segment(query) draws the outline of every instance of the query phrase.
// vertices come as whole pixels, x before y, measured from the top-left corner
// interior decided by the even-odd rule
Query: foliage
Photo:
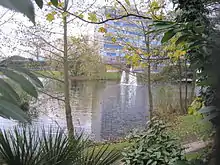
[[[186,54],[186,50],[185,52],[184,47],[186,47],[186,44],[182,42],[183,43],[175,44],[177,43],[179,38],[178,39],[178,35],[176,36],[172,36],[176,34],[172,32],[172,33],[168,31],[168,32],[165,33],[163,38],[161,42],[163,43],[167,41],[167,42],[163,47],[168,57],[169,57],[173,60],[176,61],[180,58],[184,56]],[[172,38],[169,38],[170,36]],[[169,42],[168,40],[169,39]]]
[[[193,115],[201,115],[198,111],[202,108],[203,104],[203,101],[201,97],[196,97],[189,107],[188,108],[188,114]]]
[[[175,82],[179,77],[178,66],[176,65],[168,65],[164,67],[161,72],[154,74],[150,77],[152,77],[152,81],[159,82]]]
[[[157,118],[152,118],[152,120],[148,123],[148,127],[146,131],[142,132],[133,136],[134,144],[121,154],[124,156],[122,160],[125,164],[130,165],[141,164],[152,165],[156,165],[165,164],[170,165],[177,161],[178,160],[183,160],[184,158],[183,154],[183,150],[180,145],[178,145],[177,141],[169,135],[166,131],[166,127],[162,121],[155,119]]]
[[[72,37],[69,38],[69,43],[68,47],[69,51],[68,52],[68,56],[69,70],[70,76],[74,77],[81,76],[90,77],[91,79],[95,78],[100,79],[103,74],[105,71],[105,66],[100,55],[99,54],[96,45],[91,44],[84,38],[82,38],[87,36],[84,36],[80,38]],[[51,62],[51,66],[57,70],[61,72],[63,72],[63,68],[64,66],[63,61],[63,57],[58,57],[55,55],[52,60]]]
[[[24,14],[34,23],[35,23],[34,7],[31,1],[32,0],[23,0],[19,1],[13,0],[1,0],[0,3],[0,5],[12,10],[14,10],[18,12],[20,12]]]
[[[65,133],[63,130],[59,129],[54,133],[52,128],[49,128],[49,130],[44,129],[41,131],[31,128],[22,128],[16,127],[12,130],[6,131],[1,131],[0,140],[0,155],[4,162],[9,165],[37,165],[41,164],[48,165],[64,165],[68,164],[75,165],[109,165],[113,163],[119,159],[120,155],[117,151],[112,150],[108,150],[108,147],[104,146],[102,148],[94,149],[98,152],[90,152],[91,150],[89,143],[82,135],[76,135],[70,139]]]
[[[26,115],[22,110],[21,108],[20,108],[23,102],[19,95],[15,90],[15,85],[14,87],[12,83],[11,85],[8,80],[7,82],[6,79],[1,78],[0,81],[1,86],[0,87],[1,100],[0,101],[0,112],[2,117],[7,118],[11,118],[17,120],[23,121],[27,121],[28,119]],[[5,76],[11,80],[17,85],[24,91],[31,96],[37,98],[38,96],[37,90],[36,86],[41,88],[44,86],[43,85],[40,81],[35,75],[24,68],[18,67],[14,65],[7,65],[7,63],[2,63],[0,67],[0,70],[3,74]]]

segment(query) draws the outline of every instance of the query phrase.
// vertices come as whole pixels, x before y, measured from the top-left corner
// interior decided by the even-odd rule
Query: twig
[[[64,81],[56,78],[55,77],[51,77],[41,73],[34,71],[34,73],[46,78],[52,79],[58,81],[62,83],[64,83]]]
[[[118,2],[120,4],[127,14],[129,14],[125,6],[118,0],[115,1]]]
[[[57,100],[62,101],[64,102],[65,100],[58,97],[52,95],[44,91],[40,90],[38,91],[52,98]]]

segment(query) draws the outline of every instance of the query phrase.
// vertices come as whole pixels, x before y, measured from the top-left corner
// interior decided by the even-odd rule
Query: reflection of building
[[[128,44],[128,43],[134,47],[139,48],[143,50],[147,50],[145,41],[143,28],[140,19],[147,30],[147,22],[140,18],[134,17],[128,17],[120,20],[110,21],[109,21],[104,24],[104,28],[106,29],[107,33],[103,35],[104,34],[98,34],[96,33],[99,39],[100,43],[100,51],[103,56],[105,62],[110,63],[120,62],[124,62],[124,56],[128,53],[125,48],[126,44]],[[118,17],[122,11],[109,8],[110,7],[106,7],[102,9],[105,16],[106,15],[113,17],[111,18]],[[154,45],[159,43],[155,40],[151,39],[151,45]],[[100,27],[101,26],[96,26],[96,30],[97,32]]]

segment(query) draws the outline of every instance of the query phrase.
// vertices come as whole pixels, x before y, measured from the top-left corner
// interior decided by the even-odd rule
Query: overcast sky
[[[23,24],[28,27],[29,26],[33,26],[33,25],[28,19],[28,18],[21,14],[12,12],[2,7],[0,7],[0,48],[1,46],[0,54],[1,56],[22,55],[20,56],[30,57],[30,55],[26,53],[22,53],[15,48],[23,49],[24,48],[20,46],[20,42],[17,35],[16,31],[20,30],[21,32],[23,28],[20,24]],[[73,3],[73,7],[71,8],[71,12],[77,11],[79,10],[83,11],[86,10],[93,11],[105,5],[113,5],[113,0],[74,0]],[[49,12],[47,6],[46,8],[46,4],[43,10],[41,10],[36,7],[35,8],[36,18],[36,22],[41,24],[42,25],[52,28],[54,32],[61,33],[62,33],[62,22],[58,19],[57,19],[51,23],[48,22],[45,17],[48,12]],[[90,35],[94,35],[94,25],[84,23],[76,18],[72,23],[68,25],[69,32],[68,36],[74,36],[82,34]],[[58,34],[50,37],[54,38],[60,38],[63,36]],[[142,1],[146,3],[147,0],[136,0],[136,4],[137,2]],[[124,3],[125,0],[120,1]],[[134,0],[130,0],[132,4],[132,2]],[[92,6],[91,8],[91,4],[95,4]]]

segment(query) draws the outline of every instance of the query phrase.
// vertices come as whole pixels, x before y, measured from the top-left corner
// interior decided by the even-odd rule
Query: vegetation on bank
[[[70,76],[70,79],[73,80],[120,80],[121,78],[121,73],[119,72],[103,72],[102,74],[96,77],[97,76]],[[44,70],[42,71],[35,71],[36,74],[40,77],[49,77],[53,79],[54,78],[58,78],[56,79],[63,77],[63,73],[59,71],[48,71]]]

